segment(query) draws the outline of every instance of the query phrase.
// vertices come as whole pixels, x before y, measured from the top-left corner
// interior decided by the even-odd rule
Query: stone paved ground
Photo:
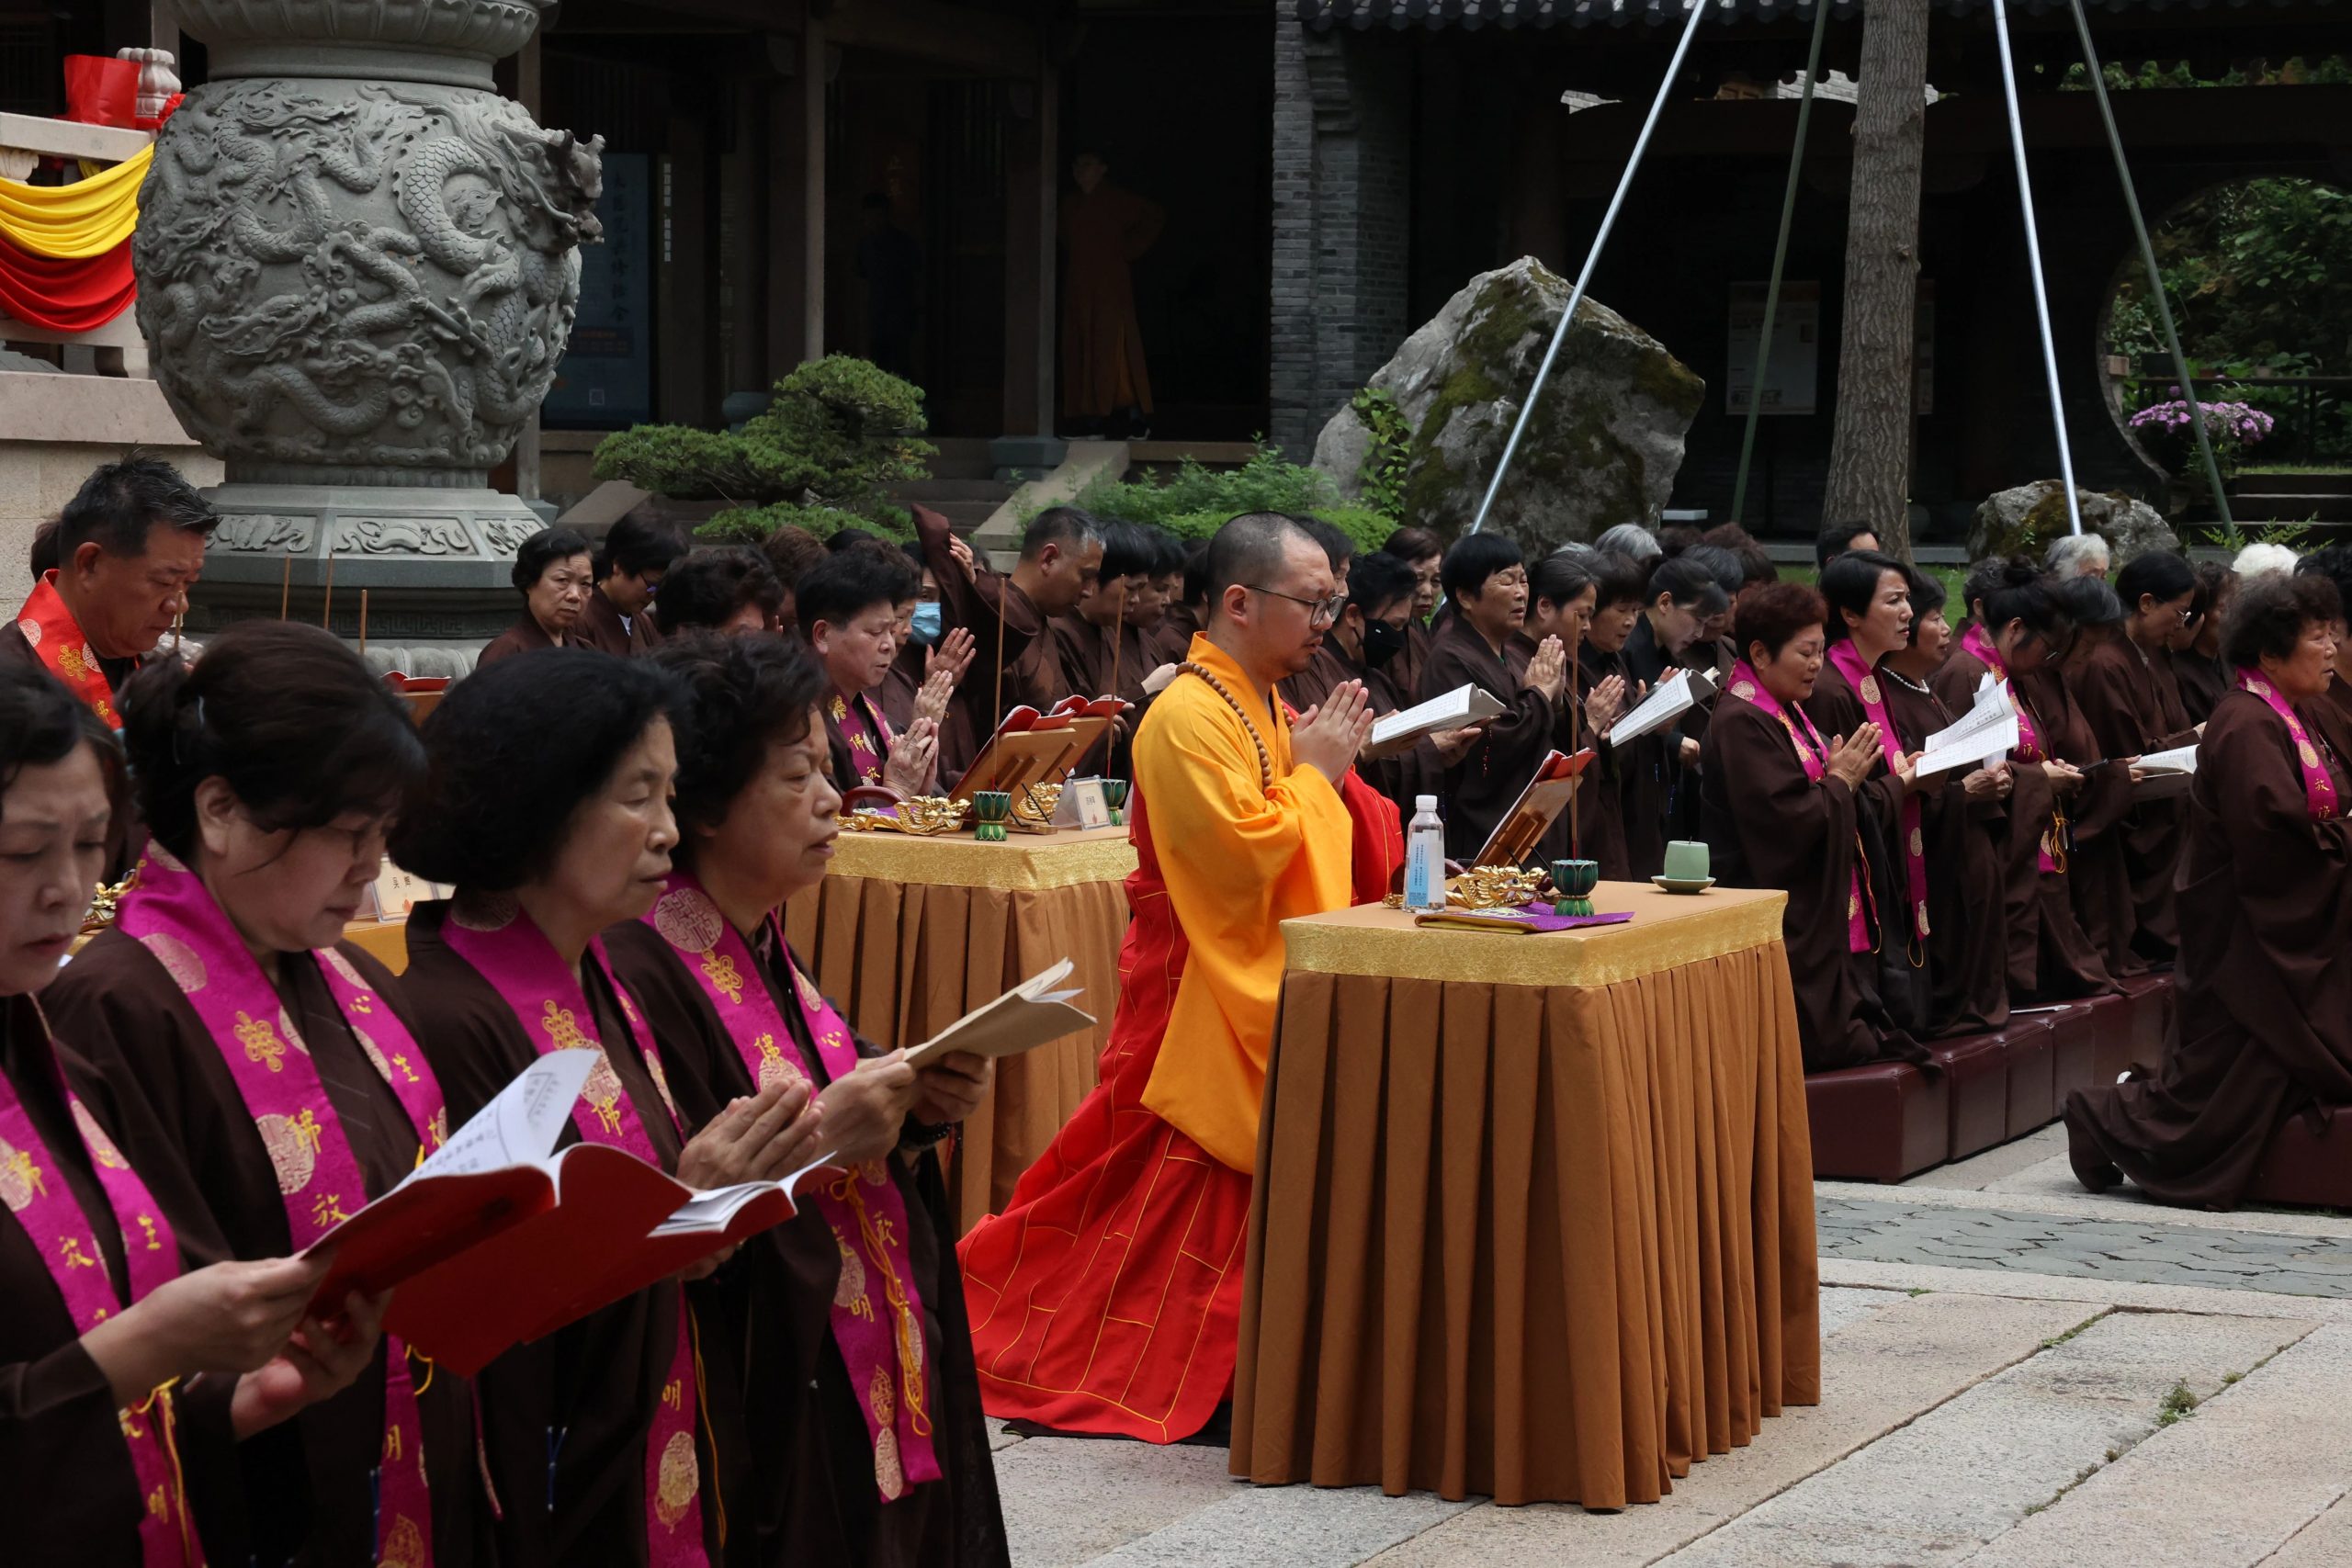
[[[2054,1128],[1894,1189],[1820,1183],[1825,1402],[1771,1422],[1755,1445],[1701,1465],[1662,1503],[1611,1515],[1306,1487],[1251,1489],[1227,1477],[1223,1450],[999,1436],[997,1460],[1016,1568],[2352,1568],[2352,1218],[2309,1213],[2192,1213],[2080,1190],[2066,1168],[2063,1136]]]

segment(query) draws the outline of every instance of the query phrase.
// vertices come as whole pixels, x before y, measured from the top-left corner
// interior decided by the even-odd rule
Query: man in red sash
[[[1121,990],[1095,1089],[1016,1188],[1006,1213],[982,1221],[960,1246],[982,1401],[989,1414],[1059,1428],[1175,1442],[1201,1431],[1228,1393],[1236,1359],[1245,1240],[1264,1079],[1284,962],[1280,921],[1349,904],[1353,823],[1342,788],[1372,723],[1361,685],[1345,682],[1294,723],[1272,688],[1308,664],[1343,602],[1323,550],[1292,518],[1255,513],[1229,521],[1209,547],[1210,617],[1136,733],[1131,826],[1140,867],[1127,883],[1135,917],[1121,953]]]
[[[135,456],[95,469],[62,512],[55,532],[56,568],[44,572],[26,603],[0,632],[0,656],[46,668],[109,726],[120,728],[114,698],[120,682],[170,634],[201,570],[207,539],[219,517],[176,469],[158,458]]]

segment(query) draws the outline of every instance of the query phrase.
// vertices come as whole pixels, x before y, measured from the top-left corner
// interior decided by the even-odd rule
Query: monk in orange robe
[[[1132,267],[1158,239],[1165,220],[1160,207],[1110,182],[1106,163],[1090,152],[1074,160],[1073,174],[1079,192],[1061,208],[1060,229],[1067,249],[1062,330],[1062,395],[1065,414],[1087,428],[1101,426],[1114,416],[1125,416],[1127,429],[1113,433],[1134,437],[1154,407],[1135,300]]]
[[[1140,862],[1127,886],[1135,916],[1121,952],[1122,989],[1096,1088],[1016,1188],[1007,1212],[982,1221],[960,1245],[983,1405],[990,1415],[1064,1429],[1174,1442],[1200,1431],[1228,1395],[1236,1357],[1245,1237],[1264,1081],[1284,964],[1280,921],[1349,905],[1352,822],[1338,787],[1369,734],[1371,719],[1361,684],[1348,682],[1292,724],[1272,688],[1311,661],[1340,600],[1324,550],[1293,521],[1269,513],[1229,521],[1209,547],[1210,618],[1136,736],[1132,833]]]

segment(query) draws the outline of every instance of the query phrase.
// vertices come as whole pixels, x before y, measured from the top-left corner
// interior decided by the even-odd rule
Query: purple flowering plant
[[[2272,415],[2240,400],[2210,400],[2199,403],[2206,432],[2216,459],[2226,473],[2233,470],[2245,449],[2265,440],[2276,424]],[[2177,396],[2172,400],[2149,405],[2132,415],[2128,423],[2134,431],[2154,443],[2175,473],[2185,471],[2198,460],[2190,408],[2187,400]]]

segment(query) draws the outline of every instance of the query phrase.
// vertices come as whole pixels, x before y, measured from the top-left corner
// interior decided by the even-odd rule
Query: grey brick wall
[[[1272,439],[1303,462],[1322,425],[1389,356],[1406,334],[1410,234],[1410,145],[1414,68],[1409,40],[1375,36],[1312,34],[1302,28],[1287,0],[1276,0],[1271,363]]]

